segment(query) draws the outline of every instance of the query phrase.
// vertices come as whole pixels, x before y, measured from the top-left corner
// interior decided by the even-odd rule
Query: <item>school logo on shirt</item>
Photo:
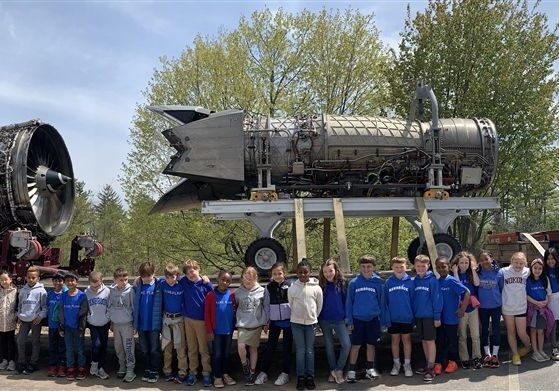
[[[429,292],[430,290],[428,286],[417,286],[416,288],[415,286],[415,291],[423,290],[424,291]]]
[[[509,277],[504,279],[505,284],[523,284],[524,282],[524,281],[523,277],[519,276],[521,277]]]
[[[374,288],[368,287],[367,287],[356,288],[355,293],[357,293],[367,291],[372,292],[376,294],[376,290]]]
[[[399,290],[403,291],[408,292],[408,288],[406,286],[402,285],[398,285],[391,288],[389,288],[389,293],[396,291],[400,291]]]
[[[497,281],[495,280],[488,280],[480,279],[480,288],[489,289],[493,289],[497,287]]]

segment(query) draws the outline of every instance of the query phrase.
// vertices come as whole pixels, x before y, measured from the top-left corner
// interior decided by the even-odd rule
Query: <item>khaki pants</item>
[[[460,317],[459,330],[459,354],[461,362],[469,360],[469,356],[467,344],[467,330],[469,327],[472,344],[472,358],[481,358],[480,341],[480,332],[478,310],[477,308],[469,313],[465,313],[461,319]]]
[[[178,373],[180,377],[185,377],[187,374],[187,365],[186,348],[184,334],[184,324],[182,320],[176,325],[180,330],[182,342],[181,345],[176,347],[177,359]],[[172,340],[167,344],[163,350],[163,360],[163,371],[165,375],[172,373],[172,365],[173,349],[175,346],[174,342],[176,337],[172,333]],[[164,324],[163,324],[162,328],[170,327]]]
[[[189,373],[197,373],[200,362],[198,356],[200,354],[203,373],[205,375],[209,375],[211,371],[210,356],[207,338],[207,334],[204,321],[192,319],[185,317],[184,322],[188,356],[189,362]]]

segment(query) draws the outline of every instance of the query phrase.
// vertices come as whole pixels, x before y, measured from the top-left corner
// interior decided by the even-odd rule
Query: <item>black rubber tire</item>
[[[461,251],[462,247],[460,243],[457,239],[450,235],[445,233],[434,234],[434,240],[437,247],[438,256],[446,256],[451,261],[457,253]],[[424,244],[421,253],[429,255],[426,242]],[[441,249],[446,251],[440,251]],[[434,259],[430,261],[434,262]]]
[[[419,254],[420,244],[420,239],[421,238],[417,237],[409,243],[407,251],[408,258],[411,263],[413,264],[415,257]]]
[[[285,262],[287,257],[285,249],[280,242],[272,238],[259,238],[250,244],[245,253],[245,266],[252,266],[256,267],[260,275],[267,275],[275,262]]]

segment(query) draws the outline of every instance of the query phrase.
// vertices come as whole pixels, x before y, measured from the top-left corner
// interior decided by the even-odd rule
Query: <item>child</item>
[[[532,359],[538,362],[545,362],[551,358],[543,351],[544,337],[544,330],[548,337],[551,333],[555,320],[552,312],[547,306],[549,300],[548,295],[549,282],[544,272],[544,262],[540,259],[534,259],[530,265],[530,274],[526,283],[526,288],[528,305],[527,310],[527,323],[530,328],[530,338],[533,349]]]
[[[60,273],[56,273],[52,278],[53,289],[48,292],[47,297],[47,311],[49,334],[49,358],[48,377],[66,377],[66,351],[64,338],[59,335],[59,317],[58,313],[59,309],[59,302],[61,294],[67,290],[67,288],[64,284],[64,275]]]
[[[114,337],[114,347],[119,363],[119,368],[117,373],[117,377],[128,383],[132,382],[136,377],[134,370],[135,368],[135,347],[134,336],[135,332],[133,324],[134,307],[135,299],[133,287],[128,282],[128,273],[124,268],[120,267],[113,272],[114,283],[110,289],[108,304],[108,310],[111,323],[111,327]]]
[[[264,356],[261,362],[261,371],[255,380],[255,384],[264,384],[268,379],[268,374],[280,334],[283,332],[283,350],[282,371],[275,382],[275,385],[286,385],[289,381],[289,374],[291,363],[292,341],[292,333],[290,325],[290,316],[291,312],[287,292],[292,282],[285,279],[286,272],[285,268],[285,264],[280,262],[273,265],[271,269],[271,279],[264,292],[264,309],[269,320],[268,325],[264,327],[264,331],[268,330],[269,334]]]
[[[439,275],[439,283],[443,304],[441,315],[441,326],[437,329],[436,344],[436,352],[437,362],[434,367],[435,375],[440,375],[444,365],[446,373],[454,373],[458,368],[457,364],[458,354],[457,337],[458,329],[459,319],[463,317],[467,306],[470,301],[470,291],[461,283],[455,278],[449,275],[450,265],[448,258],[439,256],[436,260],[436,268]],[[460,299],[463,295],[463,300]]]
[[[388,328],[388,332],[391,336],[391,348],[393,360],[393,367],[390,373],[391,376],[397,376],[400,372],[401,367],[400,354],[400,341],[402,341],[404,353],[404,373],[407,378],[413,376],[413,372],[411,366],[411,354],[412,350],[411,335],[414,317],[413,312],[413,300],[414,282],[406,272],[407,261],[405,258],[396,256],[391,261],[391,267],[393,274],[387,280],[384,286],[382,312],[383,325]]]
[[[16,319],[17,297],[17,289],[12,283],[11,275],[5,271],[0,271],[0,361],[0,370],[14,371],[16,368],[15,361],[15,339]]]
[[[311,265],[305,258],[298,264],[297,271],[298,280],[291,285],[288,290],[288,298],[291,309],[291,327],[296,347],[297,390],[303,390],[306,388],[310,390],[315,390],[314,373],[314,348],[315,330],[318,319],[318,314],[321,312],[323,303],[323,295],[317,279],[310,277],[311,269]]]
[[[382,279],[374,272],[376,264],[376,257],[364,254],[359,260],[360,274],[349,282],[346,304],[346,321],[350,330],[352,330],[351,341],[352,345],[349,360],[349,368],[347,376],[347,382],[352,383],[356,382],[356,365],[361,345],[366,343],[366,356],[367,360],[366,371],[366,377],[371,380],[378,379],[378,374],[374,367],[375,351],[375,347],[380,337],[380,322],[379,317],[381,313]]]
[[[256,366],[258,359],[258,347],[260,343],[260,339],[263,326],[268,323],[267,315],[264,309],[264,294],[265,288],[258,283],[258,276],[255,267],[246,267],[241,274],[241,284],[235,292],[235,298],[237,303],[236,320],[236,324],[238,331],[238,352],[242,365],[243,372],[246,381],[246,385],[254,385],[256,378]],[[250,361],[247,357],[247,353],[249,353]]]
[[[152,262],[147,261],[142,263],[139,268],[139,272],[140,278],[134,287],[135,293],[134,297],[135,299],[134,308],[139,309],[133,313],[134,315],[134,327],[137,331],[139,336],[140,348],[144,356],[144,373],[141,380],[150,383],[156,383],[159,377],[159,368],[161,364],[161,352],[159,340],[162,320],[162,301],[161,284],[155,277],[155,267]]]
[[[40,345],[41,323],[47,314],[47,294],[43,284],[39,282],[39,270],[33,266],[27,269],[26,277],[27,283],[20,290],[18,296],[18,308],[17,312],[20,326],[17,338],[17,371],[20,373],[31,374],[36,370],[40,352]],[[30,330],[32,334],[32,352],[30,360],[26,365],[26,346],[27,336]]]
[[[229,375],[229,365],[234,327],[236,304],[235,296],[232,290],[228,289],[232,279],[231,274],[223,270],[218,273],[217,281],[217,285],[212,291],[207,294],[205,301],[205,313],[204,317],[208,340],[212,342],[212,364],[214,380],[214,386],[217,388],[222,388],[226,385],[235,385],[236,381]]]
[[[175,265],[171,263],[166,266],[164,273],[164,279],[161,280],[163,307],[163,315],[161,339],[164,361],[163,370],[166,381],[174,381],[179,384],[183,383],[186,379],[187,373],[187,365],[185,335],[183,318],[184,300],[184,289],[182,285],[178,283],[179,268]],[[174,376],[172,368],[173,348],[175,348],[177,356],[178,375]]]
[[[183,311],[185,327],[187,351],[189,362],[189,373],[185,383],[190,386],[195,384],[197,380],[197,373],[200,362],[198,355],[200,355],[202,367],[203,383],[203,387],[211,387],[212,384],[210,376],[211,370],[211,357],[209,352],[207,336],[204,320],[204,301],[207,294],[213,289],[211,283],[206,281],[200,277],[200,266],[197,261],[189,259],[184,264],[183,271],[185,275],[179,282],[184,289],[184,304]]]
[[[549,300],[548,306],[551,310],[553,312],[555,321],[551,335],[552,353],[551,358],[556,361],[559,360],[559,346],[556,335],[557,331],[557,326],[559,319],[559,255],[554,247],[551,247],[545,251],[544,256],[545,265],[544,266],[544,271],[548,278],[550,283],[551,293]]]
[[[323,333],[326,352],[330,371],[329,382],[335,382],[338,384],[344,383],[344,370],[351,347],[351,343],[345,321],[345,305],[347,293],[344,276],[342,274],[336,261],[332,258],[325,261],[321,267],[319,278],[319,283],[323,292],[323,308],[319,315],[319,323]],[[337,361],[334,348],[334,333],[340,342],[341,348]]]
[[[526,266],[526,257],[524,253],[520,252],[516,252],[511,256],[511,265],[502,269],[503,273],[504,285],[502,293],[502,312],[507,331],[507,338],[512,356],[512,365],[521,365],[521,357],[529,352],[531,348],[530,340],[526,332],[527,295],[526,292],[526,281],[531,271]],[[517,344],[517,335],[524,344],[524,348],[518,349]]]
[[[89,276],[89,286],[85,292],[87,297],[89,309],[87,320],[90,331],[92,349],[91,350],[91,361],[90,374],[105,380],[109,378],[109,376],[104,369],[107,351],[108,339],[108,334],[110,323],[108,308],[108,302],[110,289],[103,284],[102,279],[102,274],[97,271],[92,271]]]
[[[480,284],[478,290],[479,299],[480,305],[479,310],[479,314],[481,325],[481,343],[483,346],[485,356],[482,366],[490,368],[498,368],[500,364],[498,357],[500,342],[500,326],[502,299],[502,292],[504,283],[502,272],[493,260],[492,255],[487,251],[481,251],[479,258],[480,262],[479,273]],[[489,330],[491,320],[491,347],[489,341]]]
[[[85,344],[84,337],[86,325],[86,319],[88,311],[88,301],[85,293],[77,289],[78,281],[78,277],[74,274],[70,272],[65,275],[64,280],[68,290],[62,293],[60,298],[59,323],[59,333],[64,338],[66,349],[66,353],[67,373],[66,377],[68,381],[79,380],[84,380],[86,377],[86,369]],[[74,366],[76,353],[77,355],[78,371],[76,375]]]
[[[459,353],[461,364],[463,369],[470,369],[468,368],[478,369],[482,368],[479,329],[479,320],[478,309],[473,307],[468,301],[465,314],[459,319]],[[476,271],[477,266],[475,258],[470,252],[462,251],[457,254],[454,259],[451,266],[454,277],[459,281],[470,291],[471,297],[477,298],[477,291],[480,284],[478,275]],[[470,362],[467,341],[468,333],[469,328],[472,346],[472,359]]]
[[[426,359],[426,367],[416,370],[416,374],[422,374],[424,382],[432,382],[435,376],[434,367],[436,356],[436,328],[440,327],[441,323],[441,314],[443,303],[440,291],[439,283],[431,271],[428,270],[430,265],[430,258],[421,254],[414,259],[414,266],[416,273],[414,280],[414,292],[413,305],[416,328],[418,334],[422,342],[423,349]]]

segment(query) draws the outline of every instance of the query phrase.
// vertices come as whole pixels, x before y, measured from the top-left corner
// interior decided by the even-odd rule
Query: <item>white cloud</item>
[[[122,2],[118,1],[109,3],[110,7],[118,11],[148,32],[163,36],[168,35],[174,29],[172,23],[166,19],[159,16],[153,12],[153,4],[146,3]]]

